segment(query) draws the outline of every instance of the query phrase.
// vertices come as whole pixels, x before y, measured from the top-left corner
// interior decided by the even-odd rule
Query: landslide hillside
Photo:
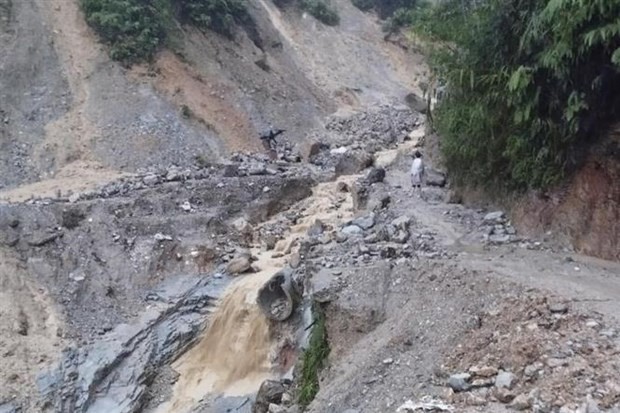
[[[0,189],[5,191],[3,198],[24,199],[30,196],[77,190],[117,177],[120,172],[133,172],[140,168],[214,161],[232,151],[261,149],[258,134],[271,126],[286,129],[289,141],[303,144],[312,133],[321,133],[325,115],[390,102],[403,103],[406,94],[416,90],[416,83],[423,70],[420,57],[384,40],[376,16],[360,11],[344,0],[332,3],[340,16],[340,25],[327,26],[293,5],[280,8],[268,0],[250,0],[246,7],[252,23],[250,27],[234,26],[231,37],[176,22],[174,40],[159,49],[151,62],[127,66],[111,59],[108,48],[86,22],[78,0],[0,0],[0,114]],[[40,181],[44,182],[17,190],[13,188]]]

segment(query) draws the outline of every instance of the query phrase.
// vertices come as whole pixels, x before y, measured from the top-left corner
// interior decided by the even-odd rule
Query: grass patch
[[[318,377],[319,373],[323,368],[330,351],[327,339],[327,334],[325,316],[324,312],[319,304],[313,304],[313,313],[315,317],[315,321],[310,338],[309,346],[303,354],[301,372],[301,377],[298,386],[298,403],[303,407],[309,406],[319,390],[319,381]]]

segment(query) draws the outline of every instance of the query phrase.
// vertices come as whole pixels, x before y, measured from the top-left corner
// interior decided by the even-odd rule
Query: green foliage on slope
[[[230,37],[232,36],[235,23],[245,20],[247,16],[244,0],[81,0],[81,5],[88,23],[110,48],[110,54],[113,59],[129,64],[151,59],[160,47],[169,39],[178,19],[182,23],[189,24],[204,30],[212,30]]]

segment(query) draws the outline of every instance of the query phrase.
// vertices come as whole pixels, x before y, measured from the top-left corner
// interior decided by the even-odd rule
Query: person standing
[[[421,191],[422,186],[425,176],[425,168],[420,151],[416,150],[413,156],[414,158],[411,167],[410,171],[412,187],[416,190]]]

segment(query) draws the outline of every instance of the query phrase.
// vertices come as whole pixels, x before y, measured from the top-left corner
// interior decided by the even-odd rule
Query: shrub
[[[150,59],[166,38],[165,25],[165,19],[170,17],[167,13],[168,7],[167,0],[80,0],[87,21],[110,47],[110,54],[113,59],[129,63]]]
[[[581,149],[604,131],[608,121],[620,118],[620,27],[620,0],[482,0],[449,0],[437,6],[420,10],[410,16],[409,23],[419,35],[430,41],[430,62],[435,75],[448,81],[448,93],[434,114],[435,125],[442,138],[442,148],[448,168],[457,182],[514,190],[546,187],[558,181],[577,161]]]
[[[359,9],[363,11],[368,11],[372,9],[376,11],[381,19],[390,19],[398,10],[411,10],[416,6],[417,0],[352,0],[352,4]]]
[[[246,7],[244,0],[177,0],[180,7],[181,16],[181,20],[192,24],[203,29],[210,29],[230,37],[232,36],[235,22],[243,22],[247,17]]]
[[[232,37],[234,22],[246,22],[250,19],[246,12],[244,0],[81,0],[81,5],[88,23],[110,47],[110,54],[113,59],[129,64],[151,59],[159,48],[171,38],[172,31],[176,30],[175,18],[179,17],[182,22],[194,25],[202,29],[210,29]],[[173,10],[178,12],[177,17]]]
[[[323,23],[330,26],[337,26],[340,22],[340,18],[336,10],[331,6],[322,0],[302,0],[301,5],[303,10],[305,10],[310,14]]]
[[[367,11],[373,9],[375,6],[376,1],[374,0],[352,0],[352,4],[359,9],[363,11]]]

